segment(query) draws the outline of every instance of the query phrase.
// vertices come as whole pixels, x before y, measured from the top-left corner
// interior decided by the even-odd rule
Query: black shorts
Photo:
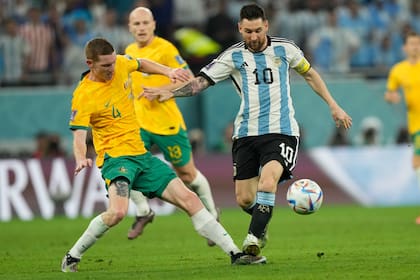
[[[280,182],[292,178],[292,171],[296,164],[299,142],[299,137],[280,134],[265,134],[267,135],[245,137],[237,139],[234,141],[232,149],[232,154],[234,173],[234,180],[242,180],[252,178],[258,176],[261,168],[268,162],[272,160],[277,160],[284,167],[284,171],[280,179]]]

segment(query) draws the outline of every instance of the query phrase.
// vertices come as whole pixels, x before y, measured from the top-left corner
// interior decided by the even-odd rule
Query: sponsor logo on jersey
[[[181,65],[185,63],[185,62],[181,56],[180,55],[176,55],[175,58],[176,61]]]
[[[70,121],[74,121],[75,117],[77,113],[77,110],[74,110],[71,112]]]
[[[215,63],[213,60],[212,62],[206,65],[205,67],[206,69],[210,69]]]
[[[245,61],[241,64],[240,69],[243,68],[248,67],[248,65],[246,61]]]
[[[133,59],[130,55],[126,54],[123,56],[129,60],[133,60]]]

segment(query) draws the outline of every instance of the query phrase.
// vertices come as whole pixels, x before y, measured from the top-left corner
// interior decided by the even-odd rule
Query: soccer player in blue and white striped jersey
[[[291,178],[296,162],[299,144],[299,127],[294,115],[294,109],[290,92],[290,78],[289,69],[293,69],[302,76],[313,90],[327,103],[337,127],[342,126],[347,129],[351,127],[352,119],[335,101],[321,77],[305,58],[302,51],[290,40],[268,36],[268,22],[262,8],[254,3],[241,7],[238,29],[244,39],[223,52],[200,72],[195,78],[179,89],[171,91],[163,89],[151,88],[145,89],[145,95],[151,99],[158,98],[163,101],[173,97],[193,96],[220,81],[230,78],[241,98],[241,105],[235,120],[232,151],[236,198],[240,207],[252,216],[247,235],[243,244],[243,251],[249,254],[258,255],[265,244],[267,227],[272,216],[278,183]]]

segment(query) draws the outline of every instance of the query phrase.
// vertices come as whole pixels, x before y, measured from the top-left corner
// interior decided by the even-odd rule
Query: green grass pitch
[[[196,234],[190,221],[184,213],[177,212],[173,215],[157,217],[140,238],[131,241],[126,238],[127,230],[133,219],[128,216],[123,222],[112,229],[85,254],[80,264],[78,273],[65,274],[60,271],[60,262],[65,252],[69,249],[89,223],[89,219],[75,219],[57,218],[48,221],[39,219],[27,222],[15,220],[8,222],[0,223],[0,279],[141,279],[185,280],[202,279],[334,279],[420,279],[420,227],[414,223],[415,216],[420,213],[420,207],[365,208],[356,206],[336,206],[324,205],[319,212],[312,215],[301,216],[294,213],[288,208],[276,207],[269,230],[269,241],[263,253],[269,261],[266,265],[250,266],[231,266],[229,257],[217,247],[208,248],[205,240]],[[240,247],[247,231],[249,216],[237,209],[222,209],[221,220],[236,242]]]

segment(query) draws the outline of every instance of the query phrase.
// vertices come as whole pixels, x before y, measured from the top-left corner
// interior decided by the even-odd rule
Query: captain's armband
[[[310,68],[311,67],[310,63],[305,59],[307,58],[302,58],[300,62],[293,68],[297,73],[302,74],[306,73]]]

